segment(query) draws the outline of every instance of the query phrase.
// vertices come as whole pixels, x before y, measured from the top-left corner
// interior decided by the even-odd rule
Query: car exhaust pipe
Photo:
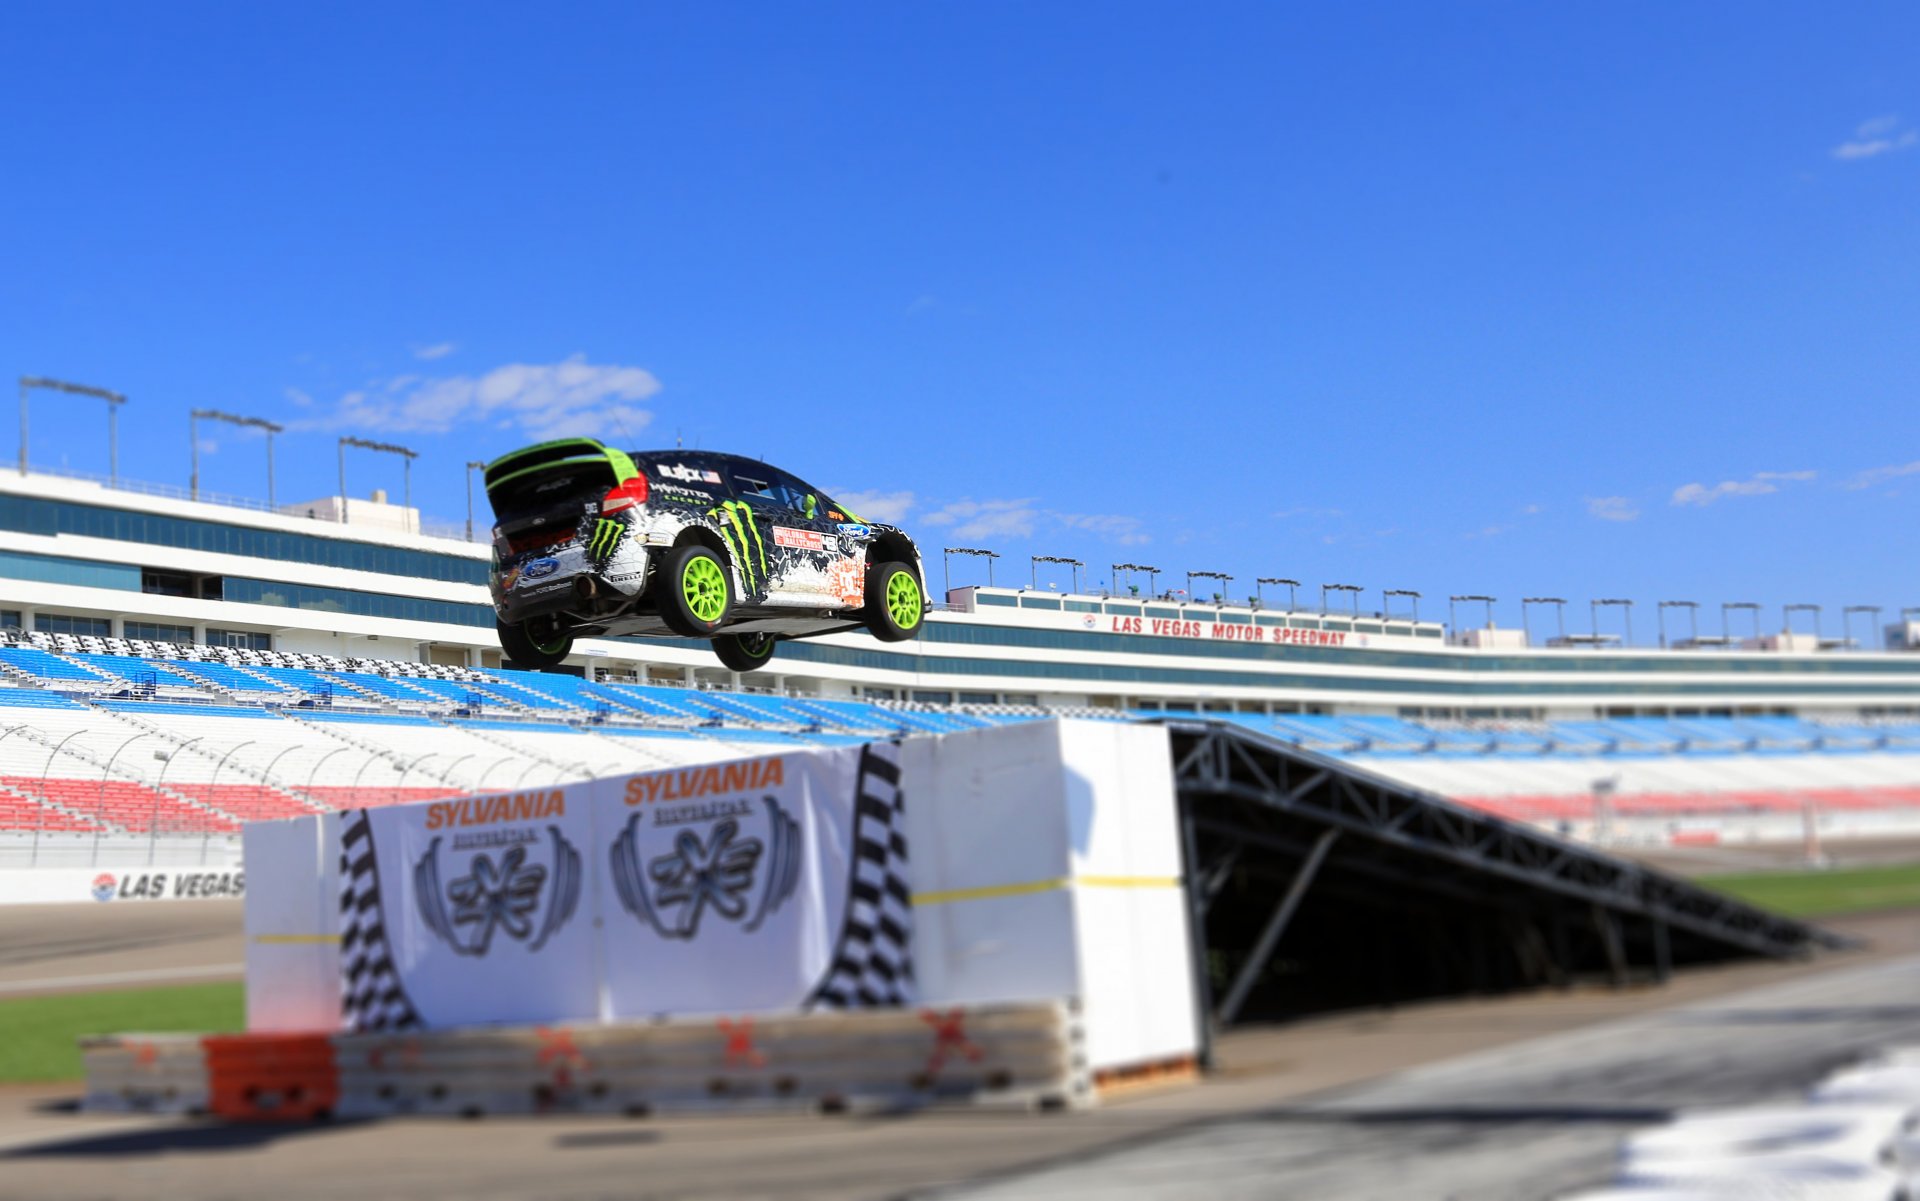
[[[593,576],[583,575],[575,578],[573,582],[573,590],[576,597],[581,600],[591,600],[596,598],[598,594],[597,580]]]

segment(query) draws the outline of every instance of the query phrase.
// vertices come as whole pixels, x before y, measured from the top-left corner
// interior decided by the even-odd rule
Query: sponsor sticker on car
[[[827,549],[825,536],[818,531],[779,526],[773,526],[774,541],[777,546],[796,549],[822,551]]]
[[[664,477],[689,483],[721,484],[723,480],[717,471],[696,468],[682,464],[661,465],[656,470]]]

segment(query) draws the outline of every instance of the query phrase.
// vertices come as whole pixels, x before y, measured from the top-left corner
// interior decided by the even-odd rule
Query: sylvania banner
[[[776,1011],[897,1005],[913,1001],[912,924],[897,743],[733,761],[557,787],[356,811],[340,822],[342,1025],[349,1030],[432,1028],[479,1023],[613,1020],[683,1013]]]

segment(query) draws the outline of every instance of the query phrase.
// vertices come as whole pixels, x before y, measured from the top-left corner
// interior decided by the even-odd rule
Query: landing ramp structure
[[[1635,978],[1664,979],[1675,965],[1750,955],[1792,958],[1841,941],[1814,926],[1761,910],[1676,876],[1454,802],[1352,764],[1227,722],[1167,720],[1183,835],[1193,942],[1208,949],[1196,978],[1199,1000],[1217,1022],[1453,994],[1567,983],[1599,973],[1619,984]]]

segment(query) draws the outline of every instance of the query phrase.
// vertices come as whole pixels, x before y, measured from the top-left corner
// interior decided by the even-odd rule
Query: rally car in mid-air
[[[913,541],[896,527],[867,522],[793,475],[753,459],[704,451],[671,450],[623,452],[591,439],[575,438],[544,443],[507,454],[486,465],[485,488],[496,518],[489,581],[502,648],[516,665],[550,667],[567,657],[576,638],[597,635],[673,636],[708,639],[725,666],[744,673],[765,666],[780,640],[864,628],[886,642],[916,637],[927,609],[920,556]]]

